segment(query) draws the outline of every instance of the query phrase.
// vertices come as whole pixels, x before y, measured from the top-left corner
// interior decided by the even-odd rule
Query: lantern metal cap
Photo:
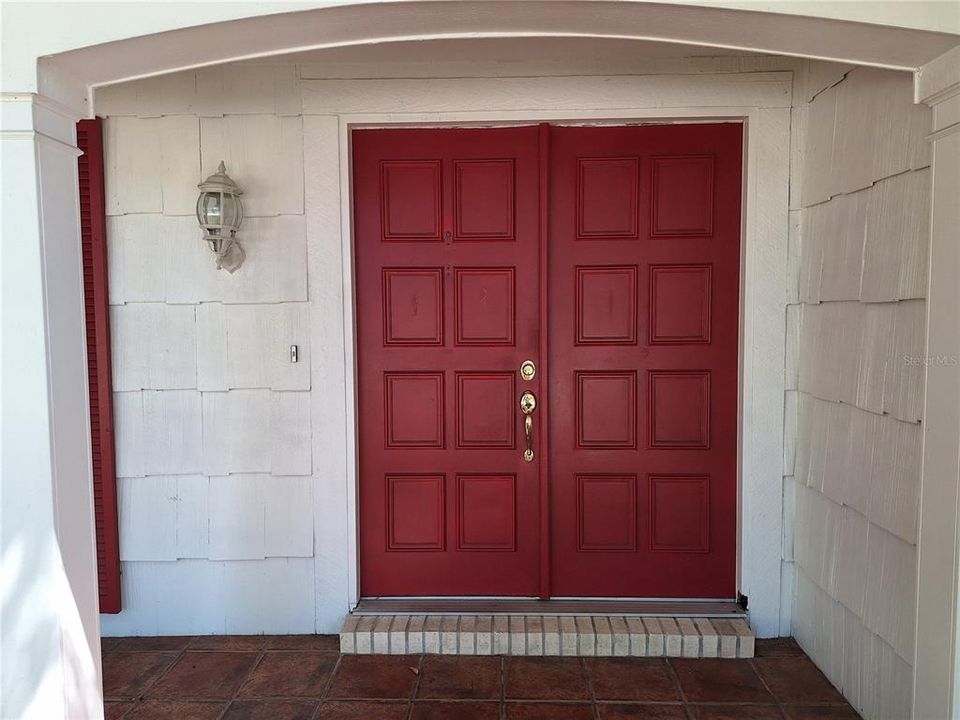
[[[218,167],[217,172],[211,175],[197,186],[203,192],[209,191],[229,193],[238,196],[243,194],[241,189],[236,183],[226,172],[225,163],[221,160]]]

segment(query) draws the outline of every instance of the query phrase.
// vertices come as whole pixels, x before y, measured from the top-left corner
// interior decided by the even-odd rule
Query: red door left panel
[[[524,437],[518,409],[520,364],[536,356],[539,340],[538,128],[534,127],[497,129],[438,129],[360,130],[353,132],[353,165],[358,338],[360,471],[360,577],[363,596],[536,595],[538,591],[539,513],[537,464],[523,462]],[[539,391],[536,382],[524,384],[523,390]]]
[[[94,501],[100,612],[105,613],[119,613],[121,608],[119,552],[110,352],[109,300],[108,296],[102,125],[100,119],[80,120],[77,126],[77,144],[83,154],[78,158],[78,179],[86,334]]]

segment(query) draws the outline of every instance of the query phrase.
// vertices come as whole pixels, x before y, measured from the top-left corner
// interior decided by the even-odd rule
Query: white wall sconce
[[[221,160],[217,172],[198,185],[200,192],[196,208],[197,218],[204,232],[204,238],[209,244],[217,259],[217,269],[224,269],[231,273],[235,272],[242,264],[245,258],[245,253],[235,237],[243,218],[243,208],[241,200],[242,190],[226,173],[225,164]]]

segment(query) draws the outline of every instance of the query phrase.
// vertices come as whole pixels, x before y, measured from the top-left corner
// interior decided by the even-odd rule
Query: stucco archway
[[[211,24],[188,27],[85,47],[40,59],[40,91],[59,100],[81,101],[88,87],[207,65],[313,49],[401,41],[467,37],[596,37],[669,42],[913,70],[948,50],[955,43],[951,35],[822,18],[683,4],[600,0],[518,0],[504,3],[496,0],[412,0],[405,2],[350,2],[298,12],[266,14]]]

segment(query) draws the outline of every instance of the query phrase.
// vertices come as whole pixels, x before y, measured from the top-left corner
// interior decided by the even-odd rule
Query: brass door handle
[[[536,407],[536,399],[532,392],[527,391],[523,393],[520,399],[520,408],[525,416],[524,421],[524,428],[526,440],[526,449],[524,450],[523,457],[526,462],[533,462],[535,455],[533,448],[533,423],[532,414]]]

